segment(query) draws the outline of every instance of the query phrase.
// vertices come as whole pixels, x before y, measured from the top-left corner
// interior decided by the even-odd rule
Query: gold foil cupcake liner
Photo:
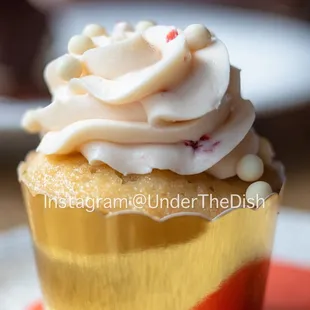
[[[274,232],[279,202],[279,194],[275,193],[266,199],[264,206],[255,210],[244,208],[225,211],[211,220],[200,214],[177,214],[158,219],[136,212],[124,211],[120,213],[107,216],[98,211],[86,213],[85,209],[44,207],[46,197],[42,195],[33,196],[24,183],[23,190],[35,247],[37,264],[44,296],[48,310],[113,310],[146,310],[188,310],[192,309],[203,310],[257,310],[261,309],[268,270],[268,263],[273,243]]]

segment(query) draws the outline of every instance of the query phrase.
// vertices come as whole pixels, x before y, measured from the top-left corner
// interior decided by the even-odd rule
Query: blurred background
[[[22,114],[29,108],[48,104],[50,99],[42,77],[43,68],[47,62],[65,52],[69,38],[80,32],[87,23],[99,23],[109,28],[117,21],[124,20],[135,23],[142,19],[151,20],[182,27],[192,23],[203,23],[217,34],[226,44],[230,53],[231,63],[242,69],[241,78],[243,96],[252,100],[257,110],[256,130],[261,134],[269,137],[275,148],[278,157],[285,164],[288,179],[277,231],[274,259],[297,268],[303,268],[303,278],[310,265],[310,46],[310,0],[233,0],[125,1],[23,0],[2,0],[0,6],[0,189],[0,308],[4,310],[20,310],[27,303],[40,296],[34,268],[26,217],[16,177],[16,167],[28,151],[36,147],[39,138],[23,133],[19,124]],[[274,310],[310,310],[310,285],[308,281],[308,297],[301,293],[306,283],[298,285],[294,303],[298,298],[298,306],[287,301],[284,308],[283,300],[288,297],[274,298]],[[288,283],[292,280],[277,274],[276,278]],[[282,301],[281,308],[276,304]]]

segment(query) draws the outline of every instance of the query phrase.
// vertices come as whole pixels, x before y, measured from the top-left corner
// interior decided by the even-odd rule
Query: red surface
[[[305,269],[280,263],[273,263],[270,270],[270,274],[267,287],[266,300],[264,310],[310,310],[310,269]],[[195,310],[203,310],[210,309],[212,306],[222,310],[255,310],[260,308],[258,307],[245,308],[244,299],[238,298],[241,289],[244,290],[245,285],[249,285],[248,281],[258,270],[264,272],[267,263],[261,263],[246,268],[242,271],[238,273],[222,286],[221,290],[211,296],[199,305]],[[41,304],[36,302],[25,310],[44,310]],[[257,285],[258,289],[261,285]],[[244,297],[244,293],[240,295]],[[232,309],[231,305],[235,305]]]
[[[265,287],[266,284],[269,266],[269,261],[264,261],[256,262],[248,266],[246,266],[233,275],[225,282],[221,286],[216,292],[209,296],[198,305],[194,310],[209,310],[213,309],[222,310],[262,310],[262,301],[264,297]]]
[[[272,264],[270,272],[269,282],[268,280],[267,290],[265,310],[310,310],[310,269],[304,269],[294,266],[282,263]]]
[[[27,308],[26,310],[44,310],[43,307],[42,303],[40,302],[36,302],[34,303]]]

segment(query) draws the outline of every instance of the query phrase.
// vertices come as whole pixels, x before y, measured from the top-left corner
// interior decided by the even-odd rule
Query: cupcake
[[[203,25],[195,24],[182,29],[171,26],[159,26],[147,21],[141,21],[134,27],[125,22],[117,23],[110,35],[101,25],[87,25],[81,34],[73,36],[68,43],[68,53],[47,64],[44,77],[52,96],[52,103],[47,107],[27,112],[22,120],[23,128],[32,133],[39,133],[42,138],[37,150],[30,153],[18,169],[33,238],[37,264],[47,310],[132,310],[190,310],[261,310],[281,187],[283,182],[282,172],[274,158],[274,152],[268,140],[259,136],[252,128],[256,113],[251,102],[240,96],[240,70],[230,65],[226,46]]]

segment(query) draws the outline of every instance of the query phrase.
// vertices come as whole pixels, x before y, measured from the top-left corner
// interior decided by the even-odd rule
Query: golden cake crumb
[[[179,212],[198,212],[212,218],[228,208],[227,204],[221,203],[226,198],[236,206],[241,200],[245,201],[245,192],[250,183],[242,181],[237,177],[221,180],[214,177],[205,172],[195,175],[181,175],[165,170],[155,170],[151,173],[143,175],[132,174],[125,176],[106,165],[91,166],[82,155],[76,154],[57,156],[46,156],[40,153],[31,152],[19,168],[19,176],[21,181],[26,184],[33,195],[41,194],[53,199],[73,199],[69,201],[88,201],[92,200],[97,202],[97,207],[106,213],[119,211],[126,209],[140,211],[156,217],[160,217]],[[261,179],[272,185],[273,190],[277,192],[281,183],[277,172],[267,168],[264,175]],[[138,196],[143,198],[138,201],[133,200]],[[188,203],[180,204],[185,198]]]

